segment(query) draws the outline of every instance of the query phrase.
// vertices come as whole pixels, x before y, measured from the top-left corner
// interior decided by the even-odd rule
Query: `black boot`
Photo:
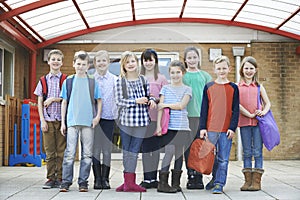
[[[101,165],[93,164],[92,166],[94,177],[94,189],[102,189],[101,178]]]
[[[157,192],[172,193],[176,193],[177,191],[177,189],[170,186],[168,183],[169,172],[159,171],[159,180],[157,188]]]
[[[175,169],[171,170],[172,172],[172,177],[171,184],[173,188],[176,188],[177,192],[183,191],[182,190],[180,186],[180,180],[182,172],[182,170],[176,170]]]
[[[102,179],[101,181],[103,190],[104,189],[111,189],[109,182],[109,179],[110,167],[103,164],[102,167]]]
[[[188,169],[188,176],[187,189],[204,189],[203,181],[202,180],[202,176],[203,178],[202,174],[192,169]]]

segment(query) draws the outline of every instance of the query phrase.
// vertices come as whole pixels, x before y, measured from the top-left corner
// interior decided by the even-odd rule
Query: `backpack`
[[[47,98],[48,94],[48,86],[46,78],[46,75],[45,75],[40,78],[41,85],[42,83],[42,88],[43,100],[44,102]],[[63,82],[67,77],[69,75],[65,74],[61,74],[60,79],[59,86],[60,90],[61,90]]]

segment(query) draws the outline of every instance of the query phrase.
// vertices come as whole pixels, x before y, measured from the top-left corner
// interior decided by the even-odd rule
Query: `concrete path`
[[[169,194],[159,193],[154,189],[150,189],[143,193],[115,192],[115,188],[119,186],[123,181],[123,177],[122,172],[123,168],[121,160],[112,160],[112,168],[110,176],[111,190],[93,190],[93,176],[92,171],[89,181],[90,185],[89,192],[83,193],[78,192],[77,178],[78,174],[78,162],[76,162],[74,172],[75,176],[73,184],[70,188],[70,191],[66,193],[60,193],[58,189],[42,189],[42,186],[46,180],[45,177],[45,166],[39,167],[0,167],[0,200],[8,199],[11,200],[25,199],[36,200],[50,200],[70,199],[74,200],[85,199],[93,199],[98,200],[102,199],[117,200],[123,199],[130,200],[156,200],[160,199],[181,200],[198,200],[202,199],[215,200],[273,200],[300,200],[300,161],[287,161],[283,160],[279,161],[265,161],[264,166],[265,172],[262,178],[262,190],[255,192],[241,192],[239,189],[243,183],[243,175],[241,172],[242,166],[242,162],[238,161],[230,161],[229,168],[229,172],[226,185],[223,194],[212,194],[208,191],[202,190],[187,190],[185,187],[187,179],[186,171],[184,171],[181,180],[181,185],[184,191],[174,194]],[[140,183],[142,179],[142,169],[141,161],[139,160],[137,171],[137,183]],[[210,176],[205,175],[203,180],[205,184],[209,182]]]

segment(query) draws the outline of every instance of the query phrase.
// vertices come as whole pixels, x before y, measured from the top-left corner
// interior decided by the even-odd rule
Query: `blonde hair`
[[[213,66],[215,67],[215,65],[225,61],[226,62],[228,66],[230,66],[230,62],[228,57],[223,55],[216,57],[213,62]]]
[[[47,58],[49,62],[51,55],[52,55],[56,54],[61,56],[63,61],[64,57],[64,56],[61,50],[57,49],[54,49],[50,51],[47,56],[49,56]]]
[[[136,60],[137,64],[137,73],[139,74],[138,58],[137,58],[136,54],[130,51],[126,51],[121,54],[120,67],[121,67],[120,74],[121,77],[126,77],[127,72],[125,68],[127,62],[129,58],[133,57]]]
[[[101,57],[105,56],[106,57],[108,62],[110,62],[110,60],[109,56],[108,51],[104,50],[100,50],[96,52],[94,56],[94,62],[95,62],[97,57]]]
[[[247,63],[247,62],[253,65],[255,68],[256,70],[258,67],[257,62],[255,58],[251,56],[248,56],[246,57],[242,60],[241,65],[239,72],[241,78],[243,81],[245,77],[244,76],[243,70],[244,68],[245,63]],[[259,85],[257,74],[257,69],[256,72],[253,77],[252,81],[254,81],[256,85]]]

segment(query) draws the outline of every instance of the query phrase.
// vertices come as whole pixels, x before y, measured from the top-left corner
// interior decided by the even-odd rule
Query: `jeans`
[[[61,134],[60,129],[61,123],[60,121],[56,121],[54,122],[47,122],[48,126],[48,131],[43,132],[43,138],[44,148],[46,153],[47,169],[47,179],[51,179],[53,180],[58,179],[62,179],[62,166],[65,148],[66,148],[66,141],[65,137]]]
[[[105,166],[110,166],[111,162],[112,142],[114,127],[115,122],[116,121],[112,120],[101,119],[99,125],[96,126],[94,132],[94,138],[93,157],[93,164],[95,165],[99,165],[101,164],[100,159],[100,155],[102,152],[103,156],[103,160],[102,164],[107,165]]]
[[[216,147],[216,153],[215,160],[213,168],[212,177],[213,175],[214,184],[217,184],[223,187],[225,186],[227,177],[228,168],[230,153],[231,148],[232,144],[232,139],[228,139],[226,135],[226,132],[208,132],[208,138],[212,144],[213,143]]]
[[[71,126],[73,127],[68,127],[67,134],[67,146],[65,150],[63,164],[63,183],[67,183],[72,184],[74,163],[79,135],[80,135],[81,150],[80,169],[79,173],[78,184],[85,183],[87,183],[89,176],[91,168],[92,157],[93,149],[94,129],[90,127],[84,126]]]
[[[244,127],[240,127],[241,138],[242,142],[243,150],[243,156],[244,168],[252,168],[252,157],[254,157],[255,164],[255,168],[257,168],[262,169],[263,165],[263,158],[262,153],[263,145],[262,138],[260,133],[259,126],[246,126]]]
[[[135,173],[136,168],[137,164],[138,153],[139,153],[143,139],[145,136],[147,128],[146,126],[142,127],[131,127],[120,125],[119,124],[122,144],[123,156],[123,160],[124,172],[133,173]]]

